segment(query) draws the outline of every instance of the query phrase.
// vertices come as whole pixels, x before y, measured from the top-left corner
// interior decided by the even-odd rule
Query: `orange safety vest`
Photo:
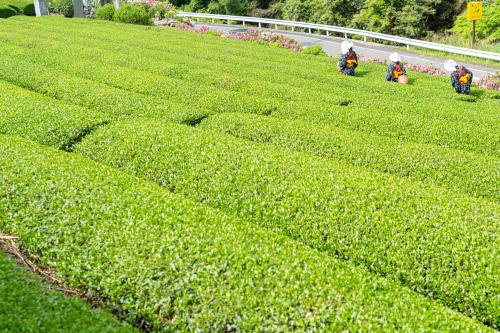
[[[457,68],[458,78],[459,83],[463,84],[467,84],[471,79],[471,75],[462,67]]]
[[[349,51],[347,55],[346,65],[350,68],[357,64],[357,59],[358,61],[356,54],[350,51]]]
[[[397,64],[395,68],[392,73],[392,76],[397,79],[404,74],[403,73],[403,72],[401,64]]]

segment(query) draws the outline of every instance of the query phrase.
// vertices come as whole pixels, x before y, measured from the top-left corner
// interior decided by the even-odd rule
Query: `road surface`
[[[390,46],[354,40],[355,49],[359,56],[370,59],[389,59],[389,55],[393,52],[398,51],[403,61],[413,65],[423,65],[436,67],[442,69],[444,59],[442,58],[422,55]],[[306,47],[320,45],[328,55],[338,56],[341,52],[340,45],[343,40],[342,38],[330,37],[312,34],[270,29],[260,29],[260,30],[278,33],[287,37],[295,39],[301,46]],[[500,72],[500,62],[497,68],[457,61],[471,70],[474,74],[474,78],[477,79]],[[193,22],[198,29],[205,25],[212,30],[228,32],[242,32],[248,29],[240,25],[235,25],[217,24]]]

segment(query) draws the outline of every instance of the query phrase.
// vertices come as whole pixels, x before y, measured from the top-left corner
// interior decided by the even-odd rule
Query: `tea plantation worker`
[[[407,74],[403,64],[401,62],[400,55],[396,52],[395,52],[390,55],[390,60],[391,62],[387,69],[386,80],[386,81],[395,82],[400,82],[406,84],[408,81]]]
[[[358,65],[358,58],[354,50],[353,51],[353,46],[352,42],[348,41],[343,41],[341,44],[341,48],[342,54],[338,62],[338,70],[342,73],[346,75],[355,76],[355,70]]]
[[[462,94],[466,94],[466,95],[470,94],[470,90],[473,78],[473,73],[465,67],[457,64],[454,60],[448,60],[444,63],[444,67],[446,71],[451,72],[451,82],[457,93]]]

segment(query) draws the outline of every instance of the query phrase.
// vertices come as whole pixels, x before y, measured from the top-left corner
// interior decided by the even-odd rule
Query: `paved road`
[[[362,57],[372,59],[388,59],[390,54],[395,51],[399,52],[403,61],[412,64],[417,65],[421,64],[427,66],[434,66],[442,69],[443,59],[436,57],[422,55],[408,51],[393,47],[374,43],[359,41],[353,41],[357,52]],[[317,45],[320,45],[327,54],[336,56],[340,55],[340,43],[344,39],[333,37],[322,36],[318,35],[270,29],[260,29],[281,34],[287,37],[295,39],[301,45],[305,47]],[[457,61],[463,64],[473,72],[475,79],[500,72],[500,62],[497,68]],[[194,22],[197,29],[203,26],[207,26],[213,30],[229,32],[242,32],[248,28],[238,25],[212,24]]]

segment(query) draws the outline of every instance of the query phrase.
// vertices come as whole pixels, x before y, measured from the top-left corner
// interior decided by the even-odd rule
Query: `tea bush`
[[[334,60],[324,57],[313,57],[254,43],[242,43],[210,35],[98,20],[67,20],[56,17],[30,18],[17,15],[0,23],[0,133],[22,136],[53,147],[77,153],[142,177],[203,204],[198,211],[202,221],[190,213],[171,225],[193,224],[199,244],[217,244],[222,234],[231,234],[232,228],[200,238],[211,216],[225,216],[206,207],[211,206],[242,218],[223,217],[233,224],[245,224],[245,233],[235,235],[222,252],[229,253],[232,243],[250,248],[242,239],[257,229],[259,237],[275,237],[308,251],[307,245],[325,253],[308,252],[301,257],[343,265],[371,278],[386,276],[396,291],[413,295],[402,299],[391,293],[391,300],[406,310],[416,293],[426,296],[424,303],[437,308],[443,305],[497,328],[498,274],[498,172],[500,133],[499,94],[474,88],[470,97],[456,96],[447,79],[412,72],[412,86],[385,84],[385,67],[361,62],[357,77],[346,77],[336,73]],[[317,315],[338,302],[326,297],[315,303],[311,298],[295,310],[299,291],[308,296],[309,284],[299,284],[290,295],[281,279],[254,289],[243,282],[259,280],[236,270],[246,288],[241,294],[237,287],[215,286],[220,274],[191,288],[184,281],[197,280],[198,254],[186,263],[174,261],[186,274],[165,283],[149,277],[168,273],[164,259],[158,266],[152,257],[135,260],[105,248],[126,270],[113,265],[112,274],[95,275],[101,264],[85,262],[87,238],[80,236],[65,244],[65,224],[58,224],[60,212],[49,193],[36,189],[32,197],[24,192],[16,197],[26,215],[7,214],[10,222],[0,227],[16,234],[23,222],[30,231],[23,239],[23,246],[35,248],[43,260],[81,288],[100,293],[105,282],[107,296],[130,313],[130,322],[146,318],[167,330],[257,330],[280,331],[287,325],[299,331],[336,327],[340,330],[393,331],[459,330],[462,318],[446,327],[426,322],[426,309],[419,315],[389,310],[386,303],[372,303],[372,297],[346,303],[353,311],[330,320],[333,311],[318,319]],[[153,233],[128,233],[127,217],[138,215],[138,224],[148,220],[125,194],[165,191],[143,181],[116,173],[138,183],[130,193],[121,188],[110,191],[108,205],[93,200],[74,220],[64,218],[72,235],[88,232],[90,216],[98,212],[98,222],[120,216],[110,229],[95,229],[100,240],[133,239],[127,248],[137,249],[152,236],[159,248],[189,244],[155,236],[157,221],[146,224]],[[100,181],[94,188],[75,186],[74,192],[58,183],[65,202],[76,193],[97,193],[114,182],[115,172],[90,162]],[[20,150],[15,163],[5,162],[0,176],[11,177],[3,186],[10,186],[14,172],[28,163],[22,154],[31,155],[16,145],[11,150]],[[50,191],[53,179],[47,163],[36,179]],[[320,283],[319,295],[333,289],[320,278],[304,279],[305,274],[293,278]],[[263,260],[258,259],[262,280],[276,273]],[[67,158],[86,164],[85,160],[64,154],[62,159],[49,157],[52,169]],[[15,181],[27,180],[18,189],[32,189],[28,170]],[[74,180],[72,167],[62,168],[57,177]],[[229,296],[212,306],[208,291]],[[55,223],[54,236],[44,241],[46,223]],[[256,252],[230,263],[243,268]],[[220,268],[228,257],[216,255],[211,263]],[[284,267],[292,264],[285,260],[276,276],[288,276]],[[157,199],[141,206],[156,212]],[[160,309],[176,309],[177,321],[170,322],[171,313]],[[171,286],[182,296],[161,294]],[[192,292],[206,288],[206,295],[197,299]],[[245,317],[230,312],[244,306]],[[351,283],[328,276],[332,283]],[[27,215],[34,204],[39,215]],[[9,201],[10,212],[17,211],[16,204]],[[280,296],[273,301],[264,291]],[[84,205],[92,199],[87,196],[78,203]]]
[[[15,9],[11,7],[2,5],[0,5],[0,18],[9,18],[9,17],[17,15],[17,13]]]
[[[162,190],[154,185],[76,156],[12,137],[0,135],[0,229],[20,236],[22,248],[40,255],[41,263],[51,265],[69,285],[97,295],[113,304],[132,321],[143,321],[154,331],[306,331],[382,330],[387,332],[449,330],[469,332],[488,331],[485,327],[424,297],[342,261],[327,256],[271,231],[260,228]]]
[[[101,113],[71,105],[34,93],[28,91],[17,86],[0,81],[0,98],[2,102],[0,105],[0,133],[17,134],[43,144],[58,148],[65,149],[89,131],[107,122],[107,118]]]
[[[498,171],[498,159],[474,153],[426,144],[414,144],[356,131],[351,131],[336,127],[312,125],[302,121],[289,121],[248,114],[227,113],[206,118],[200,123],[201,128],[215,130],[241,138],[257,142],[269,143],[294,150],[305,152],[397,175],[431,183],[475,196],[500,200],[498,189],[500,178]]]
[[[135,120],[115,123],[97,130],[85,138],[74,150],[87,157],[145,178],[195,200],[296,239],[327,254],[351,261],[371,271],[390,278],[412,289],[440,300],[448,306],[473,315],[484,321],[496,324],[495,295],[498,288],[494,267],[498,257],[496,253],[497,242],[493,236],[499,227],[498,204],[453,193],[434,186],[426,186],[403,179],[355,167],[350,164],[335,163],[306,154],[295,153],[185,126],[155,121]]]
[[[259,69],[250,74],[241,83],[229,76],[229,82],[237,81],[237,85],[230,84],[218,85],[219,90],[239,92],[233,97],[221,97],[220,102],[209,97],[220,94],[212,93],[200,100],[199,108],[215,108],[216,112],[234,109],[234,105],[240,105],[241,109],[249,110],[259,102],[265,101],[267,106],[257,112],[290,119],[304,119],[310,122],[325,123],[349,129],[367,131],[377,135],[389,136],[403,140],[436,144],[444,146],[481,152],[495,152],[500,140],[493,129],[498,129],[498,113],[493,112],[498,106],[498,100],[482,98],[473,105],[457,98],[448,90],[449,82],[445,82],[446,89],[430,92],[429,87],[442,84],[442,79],[424,77],[432,85],[424,85],[403,89],[389,85],[380,87],[370,86],[363,88],[358,81],[354,87],[351,82],[342,77],[335,78],[335,89],[338,93],[333,95],[322,87],[326,70],[319,71],[317,79],[309,78],[305,80],[300,88],[290,87],[314,70],[308,65],[308,71],[291,76],[287,84],[268,84],[265,90],[261,89],[262,81],[276,80],[273,70],[283,66],[284,60],[291,54],[283,55],[270,69],[266,69],[266,76],[260,77],[249,84],[245,82],[256,76],[263,66],[240,56],[235,59],[224,59],[224,55],[213,56],[213,61],[199,63],[194,60],[202,55],[215,53],[222,45],[210,45],[221,43],[215,36],[196,36],[201,45],[193,44],[186,48],[184,39],[169,41],[169,46],[166,50],[160,44],[144,41],[139,37],[140,33],[133,29],[138,27],[126,26],[120,29],[131,29],[123,37],[124,44],[136,34],[138,38],[128,56],[132,60],[126,65],[137,69],[145,63],[152,62],[148,67],[158,72],[165,60],[175,64],[184,61],[177,55],[185,53],[193,63],[177,84],[191,90],[216,83],[213,77],[222,70],[229,72],[228,66],[220,66],[220,59],[225,64],[239,64],[235,71],[241,72],[242,60],[249,67],[254,66]],[[118,36],[108,37],[104,29],[98,38],[103,39],[103,43],[88,45],[92,48],[119,49],[110,40],[120,41],[122,37]],[[290,72],[297,70],[304,59],[296,58],[297,66],[287,65],[280,77],[286,79]],[[256,57],[263,51],[267,53],[276,52],[268,48],[256,46]],[[240,103],[242,95],[239,90],[243,90],[250,102],[244,105]],[[357,88],[370,90],[370,94],[361,95],[354,92]],[[314,88],[310,93],[303,95],[303,87]],[[93,80],[106,80],[107,76],[95,75]],[[172,78],[172,67],[168,66],[165,70]],[[188,32],[175,32],[187,35],[184,38],[194,38]],[[468,112],[472,107],[476,109],[480,108],[482,112]],[[405,100],[405,107],[401,108],[401,99]],[[199,85],[194,79],[203,78]],[[365,65],[371,68],[381,68],[374,65]],[[116,61],[124,62],[115,54]],[[133,88],[138,87],[127,83],[128,87]],[[199,99],[188,98],[195,103]],[[394,99],[391,94],[397,94],[398,98]],[[364,111],[370,107],[370,114]],[[443,104],[442,98],[449,99]],[[147,50],[148,58],[143,56]],[[16,30],[22,29],[16,25]],[[441,93],[446,90],[448,94]]]
[[[317,45],[316,46],[312,46],[304,48],[302,51],[303,54],[306,54],[318,56],[326,56],[326,54],[323,50],[321,46]]]
[[[138,332],[129,326],[119,322],[106,312],[93,309],[76,297],[65,296],[62,292],[56,291],[40,279],[22,268],[4,253],[0,251],[0,319],[2,332],[70,332],[93,333],[97,332],[114,333]]]

